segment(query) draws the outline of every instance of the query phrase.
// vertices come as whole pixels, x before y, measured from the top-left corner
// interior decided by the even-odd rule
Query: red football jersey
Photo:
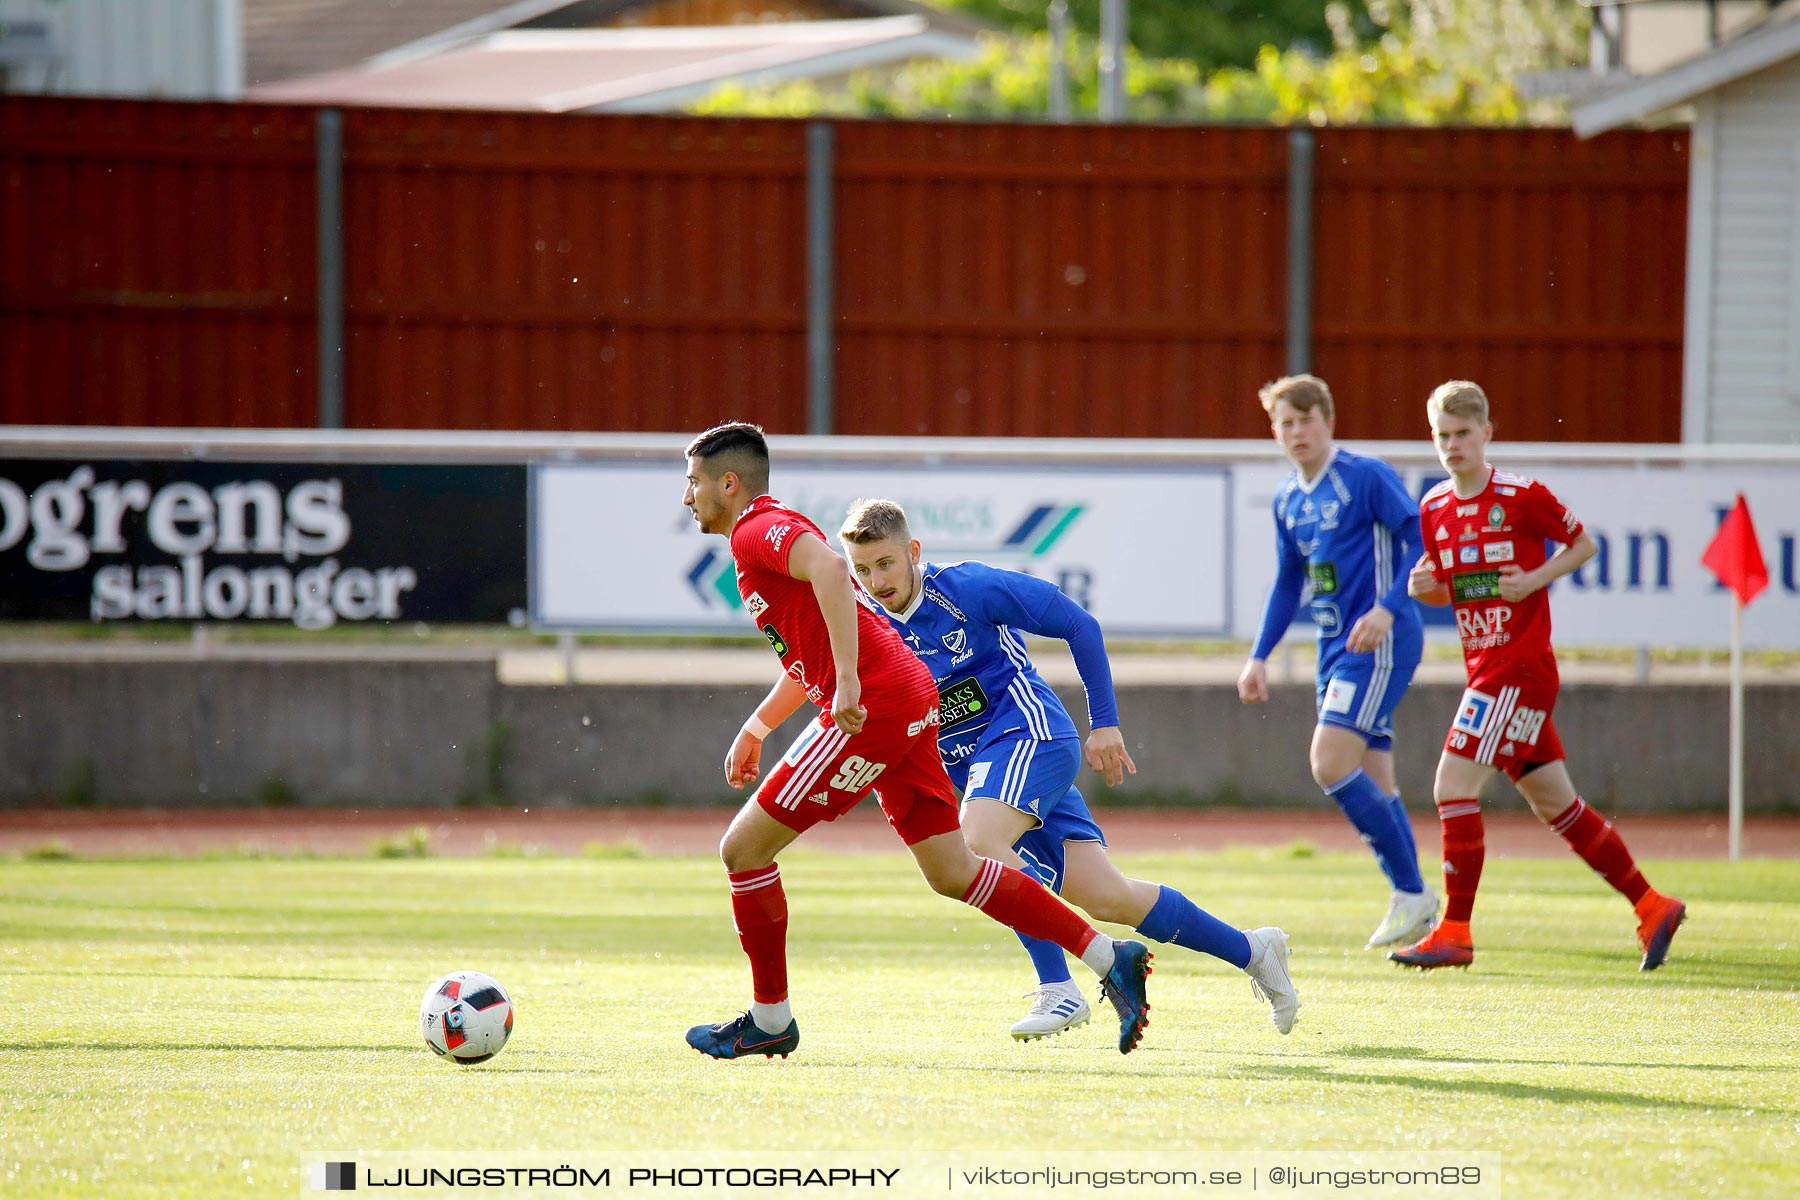
[[[1474,497],[1457,497],[1452,480],[1446,480],[1426,494],[1420,505],[1421,531],[1434,576],[1449,587],[1471,687],[1502,680],[1512,683],[1558,680],[1552,646],[1548,587],[1517,601],[1504,601],[1497,590],[1501,567],[1511,563],[1529,572],[1546,562],[1545,539],[1568,545],[1578,537],[1584,527],[1542,483],[1490,467],[1488,484]]]
[[[776,652],[787,674],[804,688],[809,701],[828,712],[835,692],[836,670],[825,623],[810,582],[797,579],[788,573],[788,561],[797,538],[808,532],[831,545],[816,525],[803,515],[764,494],[753,501],[739,517],[730,534],[730,549],[736,568],[738,588],[746,610]],[[936,687],[929,671],[905,644],[868,594],[852,585],[858,605],[858,674],[862,704],[873,718],[916,708],[922,699],[935,703]]]

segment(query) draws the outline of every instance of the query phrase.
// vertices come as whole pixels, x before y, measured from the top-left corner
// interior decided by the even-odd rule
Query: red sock
[[[1443,844],[1443,867],[1446,896],[1445,920],[1466,924],[1471,920],[1474,901],[1485,858],[1484,827],[1477,798],[1459,798],[1438,802]]]
[[[754,999],[760,1003],[777,1003],[788,998],[788,986],[785,947],[788,913],[778,865],[772,864],[765,868],[743,872],[729,872],[734,923],[743,949],[751,963]]]
[[[1651,889],[1636,865],[1634,859],[1610,822],[1577,797],[1573,804],[1549,824],[1591,868],[1635,906]]]
[[[962,900],[1022,935],[1055,944],[1078,957],[1099,933],[1034,879],[1022,872],[991,859],[983,858],[981,868]]]

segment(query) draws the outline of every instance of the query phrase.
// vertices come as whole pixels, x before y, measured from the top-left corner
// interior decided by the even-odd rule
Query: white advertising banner
[[[1277,455],[1218,455],[1194,462],[1079,460],[1033,463],[1021,458],[931,463],[923,451],[875,464],[815,459],[779,463],[775,492],[833,534],[853,499],[878,494],[903,503],[930,560],[974,558],[1048,578],[1092,611],[1115,638],[1253,639],[1275,567],[1270,500],[1287,470]],[[1730,599],[1699,561],[1721,518],[1741,489],[1748,499],[1772,582],[1745,614],[1746,645],[1769,649],[1800,649],[1800,464],[1578,462],[1496,456],[1504,468],[1544,480],[1584,522],[1601,546],[1595,561],[1553,587],[1555,637],[1561,645],[1723,648],[1729,638]],[[622,459],[536,465],[533,473],[532,616],[540,626],[593,629],[744,632],[725,539],[699,534],[681,504],[679,462]],[[1391,459],[1414,496],[1442,478],[1435,462],[1416,453]],[[1426,610],[1428,628],[1450,631],[1448,610]]]
[[[1234,626],[1230,587],[1230,472],[1217,465],[956,463],[928,466],[913,462],[887,466],[807,461],[779,465],[772,492],[833,536],[855,498],[881,496],[902,503],[928,560],[946,563],[971,558],[1049,579],[1096,615],[1114,637],[1228,638]],[[742,632],[751,628],[740,607],[726,539],[700,534],[682,504],[680,462],[617,461],[539,464],[533,471],[532,615],[538,625],[565,628]]]

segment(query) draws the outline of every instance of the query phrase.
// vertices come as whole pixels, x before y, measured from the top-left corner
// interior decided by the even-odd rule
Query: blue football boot
[[[780,1056],[784,1059],[800,1045],[797,1021],[790,1021],[786,1029],[778,1034],[769,1034],[756,1025],[750,1013],[746,1012],[731,1020],[713,1025],[701,1025],[690,1028],[686,1034],[686,1042],[698,1051],[715,1059],[733,1059],[760,1053],[766,1057]]]
[[[1119,1018],[1120,1026],[1118,1046],[1121,1054],[1127,1054],[1137,1047],[1148,1024],[1150,1007],[1147,998],[1146,978],[1153,972],[1150,963],[1154,956],[1143,943],[1127,940],[1114,940],[1115,963],[1101,980],[1102,996],[1111,1003]]]

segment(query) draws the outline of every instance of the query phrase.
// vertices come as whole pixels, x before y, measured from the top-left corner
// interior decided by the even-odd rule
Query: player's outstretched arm
[[[1109,786],[1116,786],[1123,780],[1125,773],[1136,774],[1137,769],[1125,745],[1120,728],[1116,725],[1092,728],[1085,746],[1085,759],[1090,768],[1104,777]]]
[[[800,533],[787,559],[789,576],[810,583],[826,626],[836,670],[835,689],[831,714],[834,722],[844,734],[854,735],[862,730],[868,711],[860,704],[860,682],[857,672],[859,648],[857,621],[857,603],[850,573],[844,561],[814,534]]]
[[[1266,662],[1263,658],[1252,657],[1247,662],[1237,682],[1238,692],[1241,701],[1245,703],[1265,703],[1269,697]]]
[[[1440,607],[1450,602],[1450,588],[1438,581],[1428,556],[1421,556],[1412,569],[1408,577],[1408,593],[1415,600],[1434,607]]]
[[[1385,473],[1382,486],[1377,493],[1378,518],[1394,538],[1394,561],[1403,561],[1424,546],[1418,510],[1406,495],[1391,467]],[[1347,637],[1346,646],[1352,653],[1367,653],[1375,650],[1391,630],[1399,614],[1411,603],[1408,580],[1397,576],[1375,604],[1354,623]]]
[[[1278,570],[1265,605],[1257,637],[1239,682],[1239,698],[1247,704],[1267,701],[1266,661],[1293,622],[1303,591],[1305,575],[1305,561],[1287,534],[1280,514],[1276,512],[1275,529]]]
[[[729,748],[724,765],[727,784],[736,790],[758,778],[760,771],[760,752],[768,734],[785,721],[806,702],[805,691],[799,684],[784,673],[746,721]]]
[[[1512,563],[1501,568],[1497,587],[1500,597],[1510,602],[1519,600],[1578,569],[1592,558],[1597,551],[1597,543],[1584,528],[1573,541],[1563,546],[1549,559],[1535,570],[1525,571]]]
[[[1091,732],[1084,748],[1087,765],[1105,778],[1109,786],[1117,786],[1127,773],[1135,774],[1137,770],[1125,745],[1118,721],[1116,700],[1103,632],[1097,619],[1049,582],[1018,572],[982,567],[988,586],[981,590],[980,619],[1063,640],[1068,644],[1086,693]]]
[[[1365,653],[1375,650],[1391,629],[1395,620],[1395,614],[1382,604],[1378,603],[1356,620],[1347,637],[1346,646],[1352,653]]]

